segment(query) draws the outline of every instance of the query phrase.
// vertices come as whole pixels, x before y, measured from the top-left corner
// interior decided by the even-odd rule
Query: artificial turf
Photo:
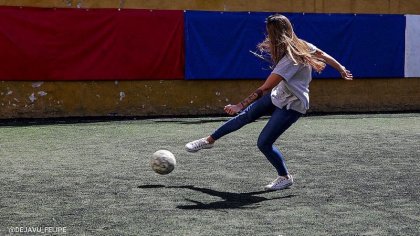
[[[405,114],[337,115],[303,117],[280,137],[276,144],[286,157],[288,167],[296,182],[290,189],[273,192],[263,192],[263,187],[277,176],[274,170],[256,147],[257,138],[268,118],[263,118],[219,140],[213,149],[190,154],[183,149],[186,142],[206,136],[228,119],[224,117],[174,118],[52,124],[0,125],[0,235],[47,235],[38,233],[10,233],[9,230],[23,230],[29,227],[65,227],[66,232],[53,235],[306,235],[420,235],[420,229],[420,113]],[[152,153],[160,149],[170,150],[177,157],[177,166],[170,175],[158,175],[151,170],[149,163]]]

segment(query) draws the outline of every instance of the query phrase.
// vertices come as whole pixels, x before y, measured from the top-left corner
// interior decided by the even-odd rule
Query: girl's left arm
[[[320,58],[324,60],[326,64],[330,65],[340,73],[342,78],[346,80],[352,80],[353,78],[353,76],[349,70],[348,70],[343,66],[335,59],[331,56],[325,52],[319,49],[317,49],[315,53],[315,56]]]

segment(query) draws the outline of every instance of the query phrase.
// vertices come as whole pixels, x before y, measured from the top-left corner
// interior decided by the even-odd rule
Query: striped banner
[[[265,79],[271,71],[269,64],[254,56],[250,51],[256,51],[256,45],[265,38],[265,18],[274,13],[266,12],[235,12],[187,11],[125,9],[120,11],[116,9],[65,9],[0,7],[0,80],[108,80],[184,79],[191,80],[214,79]],[[350,70],[358,78],[389,78],[420,77],[420,15],[335,14],[321,14],[283,13],[290,19],[298,36],[314,44],[337,59]],[[314,78],[336,78],[341,76],[329,66],[322,74],[314,74]]]

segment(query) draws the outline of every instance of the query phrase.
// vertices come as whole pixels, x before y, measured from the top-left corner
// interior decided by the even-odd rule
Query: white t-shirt
[[[305,114],[309,107],[309,84],[312,79],[312,69],[310,65],[299,64],[295,64],[291,58],[286,54],[278,63],[274,69],[273,69],[272,73],[279,75],[284,78],[277,86],[272,89],[271,94],[271,99],[273,104],[278,107],[281,108],[291,109],[299,112]],[[317,48],[313,44],[308,43],[311,53],[315,53]]]

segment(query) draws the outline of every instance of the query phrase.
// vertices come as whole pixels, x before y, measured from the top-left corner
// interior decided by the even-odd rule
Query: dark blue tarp
[[[357,78],[384,77],[404,77],[404,55],[405,15],[337,14],[316,14],[284,13],[292,22],[297,36],[312,43],[333,56],[349,69]],[[186,62],[185,75],[186,79],[265,79],[270,72],[269,65],[251,54],[249,50],[255,51],[256,45],[264,39],[265,31],[265,18],[274,13],[249,12],[224,12],[186,11],[185,16]],[[314,77],[323,78],[330,78],[339,77],[339,74],[330,67],[320,74],[314,74]]]
[[[264,39],[265,28],[264,21],[269,14],[265,13],[231,12],[213,12],[187,11],[185,16],[186,46],[186,66],[185,75],[186,79],[226,79],[259,78],[264,77],[269,74],[269,70],[262,70],[262,68],[268,69],[269,65],[252,55],[248,50],[255,50],[256,44]]]

